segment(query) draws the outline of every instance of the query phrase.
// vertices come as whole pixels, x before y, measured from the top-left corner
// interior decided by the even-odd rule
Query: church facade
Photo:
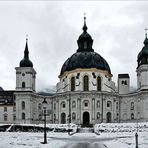
[[[78,47],[75,53],[65,61],[61,69],[59,77],[59,81],[56,86],[57,92],[51,96],[47,96],[39,95],[36,91],[36,72],[34,68],[33,69],[33,64],[29,58],[28,43],[26,39],[26,45],[24,53],[24,57],[21,61],[18,68],[16,66],[16,89],[14,95],[15,95],[16,117],[16,123],[42,123],[43,119],[43,110],[42,103],[45,97],[48,104],[46,114],[47,112],[47,123],[71,123],[89,125],[87,124],[106,123],[131,122],[144,121],[148,121],[148,43],[147,34],[144,42],[144,46],[138,55],[138,65],[136,70],[137,74],[137,89],[134,93],[130,93],[130,78],[128,74],[118,74],[118,86],[116,89],[115,84],[112,80],[112,74],[109,65],[105,59],[100,55],[94,51],[92,47],[93,43],[92,37],[88,34],[87,29],[86,23],[86,19],[84,16],[84,20],[83,33],[79,37],[77,41]]]

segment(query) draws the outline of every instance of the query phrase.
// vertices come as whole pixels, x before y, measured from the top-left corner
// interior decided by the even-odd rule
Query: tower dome
[[[33,67],[33,63],[30,61],[29,56],[28,43],[28,39],[26,39],[26,44],[24,53],[24,57],[20,62],[20,67]]]
[[[138,55],[137,60],[138,58],[137,62],[138,60],[138,65],[137,69],[140,65],[147,64],[148,64],[148,43],[147,32],[146,35],[145,39],[143,43],[144,43],[144,46]]]
[[[100,55],[97,53],[92,49],[93,41],[92,37],[87,33],[86,18],[85,16],[84,19],[84,25],[82,29],[83,29],[83,33],[79,36],[77,43],[78,43],[78,48],[76,53],[74,53],[71,57],[66,60],[61,69],[61,71],[60,76],[64,74],[65,72],[77,69],[78,68],[94,68],[107,71],[110,75],[111,73],[111,71],[109,66],[105,59]]]

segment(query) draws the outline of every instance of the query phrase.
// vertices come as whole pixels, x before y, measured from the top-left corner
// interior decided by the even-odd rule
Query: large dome
[[[79,68],[94,68],[108,71],[111,74],[110,68],[108,64],[104,58],[97,53],[95,52],[76,52],[78,53],[74,53],[71,57],[67,59],[65,63],[63,64],[60,75],[64,74],[64,72],[73,70]]]
[[[74,69],[81,68],[94,68],[102,70],[106,70],[110,75],[111,73],[111,71],[109,66],[105,59],[93,50],[92,47],[93,41],[91,37],[87,32],[87,28],[85,20],[85,17],[84,20],[83,32],[79,37],[78,42],[77,40],[78,45],[78,49],[76,53],[74,53],[71,57],[66,60],[62,67],[61,71],[60,76],[64,74],[67,71],[76,70]]]

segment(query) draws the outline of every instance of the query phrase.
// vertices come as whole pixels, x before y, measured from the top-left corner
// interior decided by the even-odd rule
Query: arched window
[[[40,102],[38,105],[38,110],[42,110],[42,104]]]
[[[72,114],[72,120],[76,120],[76,113],[74,111]]]
[[[25,88],[25,82],[22,82],[22,88]]]
[[[118,101],[116,104],[116,110],[118,110],[119,104],[118,106]]]
[[[89,91],[89,77],[85,75],[83,78],[83,90],[85,91]]]
[[[121,83],[123,85],[127,85],[127,81],[126,80],[122,80]]]
[[[54,118],[53,116],[54,119],[54,123],[56,120],[56,114],[54,114]]]
[[[97,91],[101,91],[101,77],[99,75],[97,78]]]
[[[71,91],[75,91],[75,77],[71,77]]]
[[[76,102],[74,101],[72,101],[72,108],[76,108]]]
[[[116,117],[117,121],[119,118],[119,114],[117,112]]]
[[[97,103],[97,108],[100,108],[100,100],[98,100]]]
[[[131,119],[134,119],[134,115],[135,114],[131,113]]]
[[[131,102],[131,110],[134,110],[134,102]]]
[[[100,112],[97,112],[97,120],[100,119]]]
[[[66,108],[66,104],[63,100],[63,102],[61,102],[61,109],[65,109]]]
[[[26,109],[25,108],[25,103],[26,102],[22,101],[22,110]]]
[[[22,113],[22,120],[25,120],[25,113]]]
[[[107,108],[111,108],[110,109],[112,108],[112,104],[111,101],[107,101]]]

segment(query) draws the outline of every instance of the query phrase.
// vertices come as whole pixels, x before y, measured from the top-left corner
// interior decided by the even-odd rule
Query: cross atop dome
[[[84,13],[84,22],[83,31],[86,32],[88,28],[87,29],[86,22],[86,13]]]
[[[143,29],[145,30],[145,39],[143,43],[146,45],[148,45],[148,41],[147,34],[148,29],[147,28]]]
[[[147,28],[143,29],[145,30],[145,35],[147,39],[147,33],[148,29]]]

